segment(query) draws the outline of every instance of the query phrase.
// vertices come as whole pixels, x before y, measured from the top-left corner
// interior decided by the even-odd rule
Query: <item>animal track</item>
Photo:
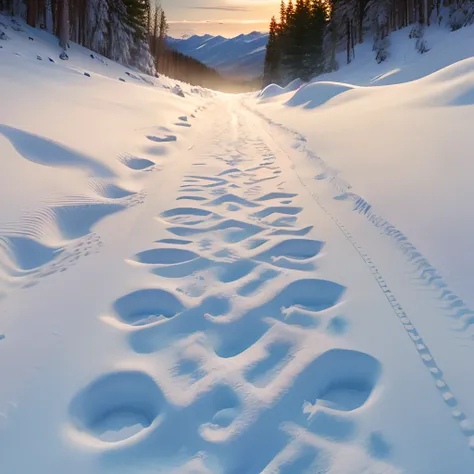
[[[241,296],[250,296],[254,294],[259,290],[271,280],[281,274],[279,272],[272,269],[266,269],[261,272],[260,276],[246,283],[237,290],[237,294]]]
[[[141,158],[128,154],[123,154],[119,156],[119,161],[132,170],[137,171],[143,171],[149,169],[155,165],[155,163],[149,159]]]
[[[233,194],[226,194],[222,196],[211,201],[205,204],[208,206],[219,206],[223,204],[233,203],[243,207],[247,207],[250,208],[254,207],[258,207],[259,205],[255,203],[239,197]]]
[[[105,217],[118,211],[123,210],[126,206],[119,204],[93,203],[95,204],[82,204],[62,206],[55,206],[50,208],[56,220],[56,224],[64,238],[69,239],[74,239],[85,235],[91,232],[91,227],[100,220]]]
[[[274,207],[269,207],[255,213],[253,215],[258,218],[262,219],[272,215],[273,214],[283,214],[293,216],[299,214],[303,209],[299,207],[281,206],[276,206]]]
[[[182,376],[186,377],[191,385],[205,377],[206,373],[200,366],[197,361],[189,358],[184,358],[179,360],[177,364],[171,370],[172,375],[179,377]]]
[[[319,253],[324,243],[313,240],[305,239],[288,239],[280,242],[269,249],[259,254],[255,258],[258,260],[267,262],[279,267],[304,270],[303,269],[313,268],[311,264],[303,263],[303,261],[310,259]]]
[[[105,198],[117,200],[129,197],[135,195],[136,193],[104,180],[94,180],[90,182],[90,186],[96,194]]]
[[[177,141],[177,137],[174,135],[165,135],[164,137],[160,137],[151,135],[149,135],[148,134],[147,139],[153,142],[160,143],[166,143],[173,142]]]
[[[227,428],[237,417],[241,409],[239,400],[233,389],[227,386],[222,385],[214,389],[209,400],[209,409],[211,417],[210,422],[204,424],[200,427],[201,435],[205,438],[211,438],[212,440],[211,432],[223,428]]]
[[[70,414],[73,426],[85,439],[89,438],[109,444],[120,442],[150,428],[159,415],[165,402],[163,394],[150,376],[145,373],[136,371],[123,371],[105,375],[93,382],[75,397],[70,406]]]
[[[233,219],[228,219],[218,224],[205,228],[173,227],[168,228],[168,231],[179,236],[190,236],[202,234],[219,232],[223,234],[224,241],[229,242],[239,242],[263,231],[263,228],[257,225]]]
[[[213,255],[216,259],[201,256],[195,252],[179,248],[156,248],[141,252],[134,257],[135,261],[149,265],[159,266],[152,269],[153,273],[167,278],[181,278],[205,270],[210,270],[217,280],[223,283],[229,283],[242,279],[252,272],[261,262],[265,262],[272,266],[303,271],[309,271],[314,269],[314,263],[310,260],[319,253],[322,246],[322,242],[306,239],[288,239],[280,242],[272,247],[249,258],[241,258],[227,250],[217,252]],[[265,283],[261,277],[248,283],[239,290],[239,294],[249,295]],[[278,275],[277,271],[268,269],[262,273],[263,278],[272,278]]]
[[[90,191],[87,195],[52,197],[40,209],[25,214],[20,221],[3,224],[0,228],[0,272],[4,284],[11,289],[16,287],[25,288],[35,285],[43,278],[58,272],[64,272],[82,257],[97,253],[103,244],[98,236],[91,229],[101,220],[117,212],[143,203],[146,197],[146,190],[137,192],[119,185],[112,170],[102,165],[96,160],[56,143],[11,127],[1,126],[0,131],[24,157],[35,163],[48,166],[69,167],[87,170],[93,176],[88,183]],[[146,170],[156,164],[150,161],[125,154],[118,158],[125,166],[135,170]],[[21,142],[22,137],[27,141]]]
[[[319,157],[304,145],[299,148],[310,159],[317,162],[324,171],[315,176],[316,181],[328,180],[334,188],[336,194],[333,201],[353,201],[353,210],[363,216],[384,235],[392,239],[410,264],[414,265],[416,271],[422,280],[437,293],[442,301],[450,301],[454,303],[447,305],[447,315],[459,319],[464,323],[459,329],[464,332],[474,320],[471,315],[473,311],[466,305],[464,301],[452,292],[439,273],[415,247],[401,231],[381,216],[376,213],[370,203],[352,191],[351,185],[338,176],[338,171],[331,168]],[[334,222],[362,259],[373,276],[413,344],[422,362],[429,372],[441,397],[466,439],[470,449],[474,450],[474,436],[470,430],[464,428],[472,423],[458,405],[458,401],[451,391],[444,378],[442,371],[428,347],[391,290],[369,255],[356,241],[349,231],[320,200],[316,194],[311,193],[316,203]],[[268,119],[259,113],[255,112],[270,124],[291,135],[301,142],[306,143],[304,137],[282,125]],[[303,184],[303,180],[298,176]]]
[[[221,357],[226,358],[233,357],[243,352],[258,341],[268,329],[270,323],[264,318],[277,318],[284,321],[281,312],[281,308],[296,307],[315,312],[319,312],[332,307],[339,301],[344,291],[344,287],[330,281],[311,279],[298,280],[288,285],[272,299],[260,306],[249,311],[236,320],[229,323],[230,329],[223,330],[219,336],[215,351]]]
[[[201,201],[206,201],[206,198],[202,196],[181,196],[176,199],[178,200],[184,200]]]
[[[255,200],[258,202],[266,201],[271,200],[283,199],[292,198],[297,196],[297,194],[288,193],[280,192],[274,192],[267,194]]]
[[[189,240],[175,239],[163,239],[156,241],[156,243],[160,243],[174,245],[187,245],[192,243],[193,242]]]
[[[319,382],[312,384],[307,396],[308,402],[305,406],[305,412],[312,417],[319,406],[341,411],[352,411],[364,405],[372,392],[380,375],[381,369],[380,363],[372,357],[364,353],[338,349],[333,349],[322,355],[311,367],[311,371],[320,375],[314,379]]]
[[[64,198],[64,204],[56,203],[27,215],[19,222],[5,225],[0,230],[0,269],[7,277],[7,285],[12,288],[19,286],[24,288],[32,286],[38,283],[40,279],[58,272],[65,271],[82,257],[97,253],[103,244],[98,236],[92,232],[92,227],[103,218],[129,207],[128,197],[113,199],[109,202],[100,202],[84,197]]]
[[[135,257],[137,262],[154,265],[158,264],[162,265],[164,264],[171,265],[190,261],[199,257],[199,255],[191,251],[177,248],[159,248],[157,249],[153,249],[141,252]]]
[[[249,367],[245,375],[246,379],[253,384],[259,387],[265,387],[276,377],[276,373],[280,367],[285,365],[292,358],[290,351],[293,346],[289,343],[282,342],[269,345],[265,348],[266,352],[265,357],[253,365]]]
[[[121,321],[132,326],[142,326],[150,324],[154,322],[173,317],[185,310],[185,307],[178,298],[171,293],[161,289],[150,288],[150,289],[137,290],[117,300],[114,305],[114,312]]]
[[[184,207],[179,207],[162,212],[160,216],[168,222],[172,223],[176,223],[190,225],[194,225],[199,224],[203,222],[207,219],[218,220],[222,218],[220,216],[210,211],[198,208]]]

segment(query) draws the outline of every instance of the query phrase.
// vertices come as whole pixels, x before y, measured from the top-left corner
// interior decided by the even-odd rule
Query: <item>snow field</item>
[[[1,50],[0,103],[0,144],[2,185],[0,189],[0,378],[0,471],[8,473],[201,473],[246,474],[269,473],[394,474],[403,473],[473,473],[473,380],[468,369],[472,351],[470,190],[470,101],[471,67],[469,59],[414,82],[369,88],[371,71],[366,70],[367,82],[352,86],[342,77],[281,91],[269,89],[259,97],[216,94],[158,78],[137,81],[119,65],[99,63],[89,78],[80,62],[93,59],[73,46],[68,64],[38,61],[35,55],[48,56],[48,40],[29,42],[22,33]],[[403,71],[417,79],[417,65]]]

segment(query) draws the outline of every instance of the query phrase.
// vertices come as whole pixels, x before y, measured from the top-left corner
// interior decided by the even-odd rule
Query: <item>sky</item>
[[[202,34],[208,33],[214,35],[221,35],[227,37],[232,37],[242,33],[248,33],[254,31],[267,31],[271,16],[278,13],[280,0],[160,0],[168,18],[170,26],[170,36],[179,37],[183,35]]]

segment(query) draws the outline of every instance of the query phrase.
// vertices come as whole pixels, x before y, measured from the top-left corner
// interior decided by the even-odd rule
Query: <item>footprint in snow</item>
[[[172,142],[177,141],[177,137],[174,135],[165,135],[164,137],[160,137],[151,135],[147,135],[147,139],[154,142],[161,143]]]

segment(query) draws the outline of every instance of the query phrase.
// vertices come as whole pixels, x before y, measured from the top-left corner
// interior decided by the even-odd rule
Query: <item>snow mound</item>
[[[285,87],[282,87],[276,84],[270,84],[259,93],[258,97],[261,101],[265,101],[284,94],[298,90],[305,83],[300,79],[296,79],[291,82]]]
[[[285,90],[284,88],[276,84],[270,84],[262,90],[258,96],[261,100],[271,98],[282,94],[286,91]]]
[[[312,109],[322,105],[340,94],[357,88],[357,86],[342,83],[332,82],[316,82],[304,86],[298,89],[297,91],[285,104],[291,107],[299,107],[303,106],[307,109]]]
[[[295,91],[305,84],[304,81],[298,78],[288,84],[285,88],[286,91],[288,92]]]
[[[423,84],[428,91],[423,101],[428,104],[442,106],[465,106],[474,104],[474,58],[469,58],[446,67],[418,81],[421,87]]]

